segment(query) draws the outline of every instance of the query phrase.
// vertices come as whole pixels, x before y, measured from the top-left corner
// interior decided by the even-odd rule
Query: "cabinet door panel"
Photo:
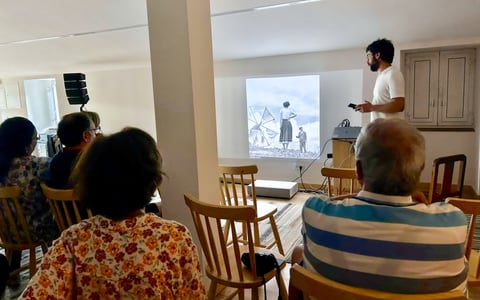
[[[440,118],[439,123],[443,125],[473,125],[473,116],[472,103],[473,96],[472,91],[473,85],[473,79],[474,49],[461,50],[443,51],[440,54],[440,93],[439,97],[440,101]]]
[[[427,52],[425,53],[412,53],[406,55],[406,84],[407,120],[413,124],[420,125],[431,125],[437,123],[437,113],[436,106],[438,94],[438,64],[439,56],[438,52]]]

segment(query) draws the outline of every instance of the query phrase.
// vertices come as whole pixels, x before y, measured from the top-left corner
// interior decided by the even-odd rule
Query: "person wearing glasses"
[[[371,102],[366,100],[361,104],[356,105],[355,110],[364,113],[370,113],[371,122],[378,118],[405,118],[403,113],[405,106],[405,85],[403,76],[398,68],[392,66],[394,54],[394,47],[391,41],[386,39],[378,39],[367,46],[366,50],[367,62],[372,72],[378,73],[373,92],[373,97]]]
[[[69,189],[73,187],[73,185],[69,180],[70,175],[77,161],[79,155],[85,147],[91,143],[96,138],[96,134],[99,130],[91,119],[85,114],[81,112],[77,112],[64,115],[58,125],[57,135],[64,147],[62,151],[58,152],[52,159],[50,164],[49,171],[45,176],[47,185],[53,188],[60,189]]]
[[[81,111],[85,114],[92,120],[95,126],[95,128],[97,128],[96,136],[99,137],[99,136],[103,136],[101,129],[100,122],[100,117],[98,113],[93,111]]]

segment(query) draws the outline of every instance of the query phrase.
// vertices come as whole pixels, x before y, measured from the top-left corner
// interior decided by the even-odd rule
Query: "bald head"
[[[425,161],[425,142],[423,137],[419,131],[404,120],[398,119],[377,119],[363,128],[356,142],[356,148],[355,155],[360,178],[363,184],[363,188],[367,191],[389,195],[409,195],[416,189]]]

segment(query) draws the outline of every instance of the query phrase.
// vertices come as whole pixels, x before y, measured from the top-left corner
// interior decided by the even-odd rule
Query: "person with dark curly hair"
[[[356,105],[355,110],[364,113],[370,113],[371,121],[380,118],[404,118],[403,112],[405,108],[405,85],[403,76],[399,69],[392,65],[394,54],[394,47],[392,42],[387,39],[379,39],[366,46],[367,63],[372,72],[378,73],[373,92],[373,97],[371,101],[366,100],[361,104]]]
[[[12,117],[5,120],[0,126],[0,186],[18,186],[21,190],[19,201],[28,224],[32,238],[37,241],[43,240],[48,243],[58,236],[59,233],[49,206],[42,192],[40,185],[40,174],[44,172],[48,167],[50,160],[46,157],[38,157],[31,155],[37,144],[37,132],[35,127],[31,121],[23,117]],[[11,271],[20,267],[21,259],[21,251],[14,251],[12,257],[10,264]],[[14,286],[18,284],[17,279],[13,278],[8,285]]]
[[[72,226],[62,232],[61,237],[55,241],[50,251],[44,256],[39,270],[31,280],[19,299],[34,299],[54,297],[64,299],[205,299],[205,288],[202,282],[197,248],[188,229],[179,222],[164,219],[152,213],[145,213],[144,208],[162,181],[162,158],[153,139],[148,133],[136,128],[126,128],[120,132],[97,139],[81,155],[72,175],[75,183],[75,190],[80,200],[95,216]]]

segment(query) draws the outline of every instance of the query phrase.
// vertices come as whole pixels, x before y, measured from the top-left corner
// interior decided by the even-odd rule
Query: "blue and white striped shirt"
[[[330,279],[350,285],[397,293],[414,294],[440,292],[454,289],[465,290],[468,273],[468,264],[464,257],[464,248],[467,232],[466,216],[457,208],[447,203],[440,202],[429,205],[416,203],[408,196],[388,196],[362,191],[356,197],[338,201],[334,201],[313,197],[307,200],[303,208],[304,234],[304,264],[307,269],[313,270]]]

